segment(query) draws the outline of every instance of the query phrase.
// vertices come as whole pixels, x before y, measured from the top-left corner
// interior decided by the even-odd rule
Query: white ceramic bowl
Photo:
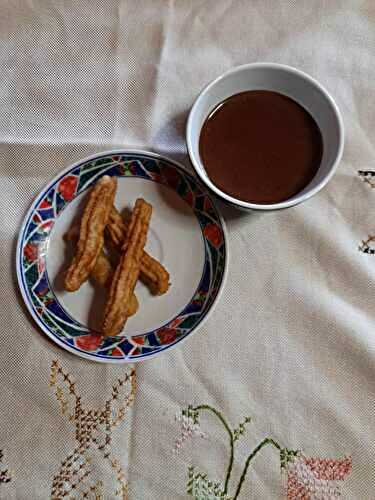
[[[341,115],[335,102],[325,88],[310,76],[297,69],[284,65],[269,63],[255,63],[236,67],[213,81],[205,87],[194,102],[188,118],[186,134],[187,146],[190,158],[197,174],[205,184],[221,199],[239,208],[253,210],[272,210],[290,207],[306,200],[322,189],[334,174],[342,156],[344,144],[344,127]],[[207,117],[214,108],[225,99],[231,96],[247,90],[269,90],[278,92],[292,98],[307,110],[313,117],[321,130],[323,141],[323,155],[320,167],[314,178],[303,190],[292,197],[282,202],[266,204],[251,203],[237,199],[220,190],[209,178],[200,157],[199,150],[199,138],[202,127]]]

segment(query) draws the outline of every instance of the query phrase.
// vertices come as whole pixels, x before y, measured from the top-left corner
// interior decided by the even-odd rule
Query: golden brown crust
[[[128,233],[129,225],[122,217],[116,208],[116,207],[112,206],[110,211],[108,223],[107,230],[112,241],[116,246],[121,247],[125,241]]]
[[[114,272],[113,268],[108,258],[102,250],[97,259],[94,267],[91,272],[90,277],[99,285],[103,287],[109,288],[110,287]],[[79,235],[79,226],[72,226],[67,232],[64,236],[65,241],[74,243],[78,243],[77,242]],[[132,316],[138,311],[139,307],[139,303],[137,298],[134,293],[130,299],[128,306],[127,316]]]
[[[109,288],[111,284],[113,278],[114,272],[113,268],[107,256],[102,251],[99,255],[90,276],[97,284],[103,287]],[[127,315],[129,317],[134,315],[138,310],[139,306],[138,299],[133,292],[128,304]]]
[[[114,272],[113,268],[108,258],[102,250],[97,259],[94,267],[91,272],[90,277],[99,285],[103,287],[109,287],[113,276]]]
[[[123,328],[127,318],[127,305],[133,293],[140,271],[140,266],[147,235],[152,209],[151,205],[146,202],[142,199],[138,199],[135,204],[128,230],[128,237],[122,248],[122,254],[113,279],[110,289],[108,301],[105,310],[102,332],[106,336],[118,335]]]
[[[105,287],[109,287],[111,279],[113,275],[113,268],[106,254],[102,250],[98,256],[94,267],[91,272],[90,277],[99,285]],[[73,225],[64,235],[64,241],[72,243],[77,244],[78,239],[79,235],[79,226]]]
[[[126,316],[129,317],[130,317],[136,314],[139,308],[139,303],[136,295],[133,293],[130,299],[127,307]]]
[[[104,230],[109,218],[109,213],[113,203],[117,186],[117,178],[104,175],[96,184],[91,191],[89,199],[84,211],[81,222],[79,238],[77,246],[76,254],[67,272],[64,283],[66,291],[74,291],[78,290],[82,283],[87,280],[96,263],[98,257],[102,249],[104,240]]]
[[[149,288],[154,295],[161,295],[166,293],[169,287],[169,273],[159,262],[144,251],[143,252],[141,262],[140,278]],[[108,232],[113,243],[117,246],[121,246],[127,241],[128,225],[123,219],[115,207],[113,206],[110,212],[107,228]]]

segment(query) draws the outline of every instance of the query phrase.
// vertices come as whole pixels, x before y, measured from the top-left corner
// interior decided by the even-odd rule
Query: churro
[[[90,274],[90,278],[92,278],[94,282],[103,287],[110,287],[111,280],[113,277],[114,271],[111,263],[108,258],[102,250],[98,256],[94,267]]]
[[[131,296],[126,309],[126,313],[125,313],[127,317],[130,317],[136,314],[139,308],[139,302],[134,292]]]
[[[106,255],[102,250],[98,256],[94,267],[91,272],[90,277],[99,285],[105,287],[109,287],[111,279],[113,276],[113,269],[111,263]],[[75,244],[77,243],[79,236],[79,226],[73,226],[64,234],[64,241]]]
[[[134,291],[135,286],[140,273],[140,266],[143,255],[143,250],[146,242],[149,223],[152,211],[152,207],[142,199],[137,199],[129,224],[126,242],[122,244],[122,254],[114,275],[110,289],[108,301],[105,310],[102,331],[105,336],[109,336],[118,335],[123,328],[127,318],[127,305]]]
[[[86,281],[94,267],[98,257],[102,249],[104,241],[104,230],[109,218],[109,213],[112,206],[117,186],[117,178],[105,175],[95,185],[90,194],[89,200],[85,208],[82,218],[78,243],[76,253],[66,275],[64,284],[67,291],[74,291],[78,290],[82,283]]]
[[[94,282],[103,287],[109,288],[113,277],[114,271],[112,266],[107,256],[102,250],[98,256],[94,267],[90,275]],[[79,235],[79,226],[72,226],[67,232],[64,236],[65,241],[73,243],[77,242]],[[139,303],[137,298],[134,292],[131,297],[128,305],[127,316],[132,316],[138,311],[139,307]]]
[[[143,283],[147,285],[153,294],[160,295],[166,293],[169,287],[169,273],[157,260],[150,256],[147,252],[143,251],[141,259],[140,270],[140,278]],[[120,247],[127,241],[127,237],[129,226],[123,219],[117,209],[113,206],[110,212],[107,228],[110,237],[112,241],[116,246]]]
[[[90,276],[98,285],[108,288],[110,288],[112,280],[114,275],[114,271],[112,266],[107,256],[102,251],[99,255]],[[129,317],[134,315],[138,311],[139,307],[139,303],[137,297],[133,292],[127,304],[126,315]]]

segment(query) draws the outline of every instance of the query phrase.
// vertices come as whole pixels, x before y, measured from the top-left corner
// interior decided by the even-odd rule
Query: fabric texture
[[[217,410],[233,429],[250,416],[236,444],[228,497],[234,497],[247,457],[264,438],[271,438],[282,450],[268,441],[252,459],[238,498],[266,500],[284,498],[322,498],[373,500],[375,479],[374,409],[375,355],[373,288],[375,276],[375,257],[361,243],[375,233],[373,215],[375,192],[370,182],[375,162],[373,83],[375,79],[375,6],[372,0],[315,1],[229,0],[186,1],[140,0],[79,1],[4,0],[0,9],[0,152],[1,276],[0,371],[2,390],[0,441],[0,499],[12,500],[60,498],[63,490],[73,498],[122,498],[121,481],[127,482],[130,500],[205,498],[222,498],[230,454],[229,435],[220,418],[210,410],[179,412],[205,404]],[[111,399],[114,387],[133,367],[100,365],[76,357],[58,348],[38,330],[23,305],[16,282],[15,251],[20,224],[35,194],[64,167],[95,152],[118,147],[153,150],[189,165],[184,136],[187,113],[199,91],[209,81],[235,65],[258,61],[270,61],[293,65],[315,77],[333,94],[342,112],[346,129],[346,149],[337,173],[325,189],[306,203],[281,212],[245,214],[219,204],[228,228],[229,272],[223,293],[211,317],[199,331],[176,349],[136,366],[137,390],[121,421],[110,431],[110,460],[92,440],[89,449],[81,453],[77,427],[77,396],[82,398],[83,411],[101,411]],[[96,413],[85,414],[92,423],[88,435],[105,441],[105,426]],[[71,453],[78,458],[72,466],[56,479]],[[185,438],[177,454],[173,451],[182,427]],[[74,478],[88,470],[88,475],[73,488]],[[53,384],[54,360],[62,370]],[[115,400],[109,411],[119,411]],[[75,382],[76,394],[69,389]]]

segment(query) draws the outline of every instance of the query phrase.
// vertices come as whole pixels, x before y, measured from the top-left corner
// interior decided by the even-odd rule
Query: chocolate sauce
[[[219,189],[236,198],[245,201],[264,204],[284,201],[301,191],[313,178],[319,168],[323,151],[323,145],[321,133],[314,119],[304,108],[292,99],[273,91],[258,90],[242,92],[227,99],[218,105],[207,118],[201,131],[199,147],[201,159],[209,177]]]

